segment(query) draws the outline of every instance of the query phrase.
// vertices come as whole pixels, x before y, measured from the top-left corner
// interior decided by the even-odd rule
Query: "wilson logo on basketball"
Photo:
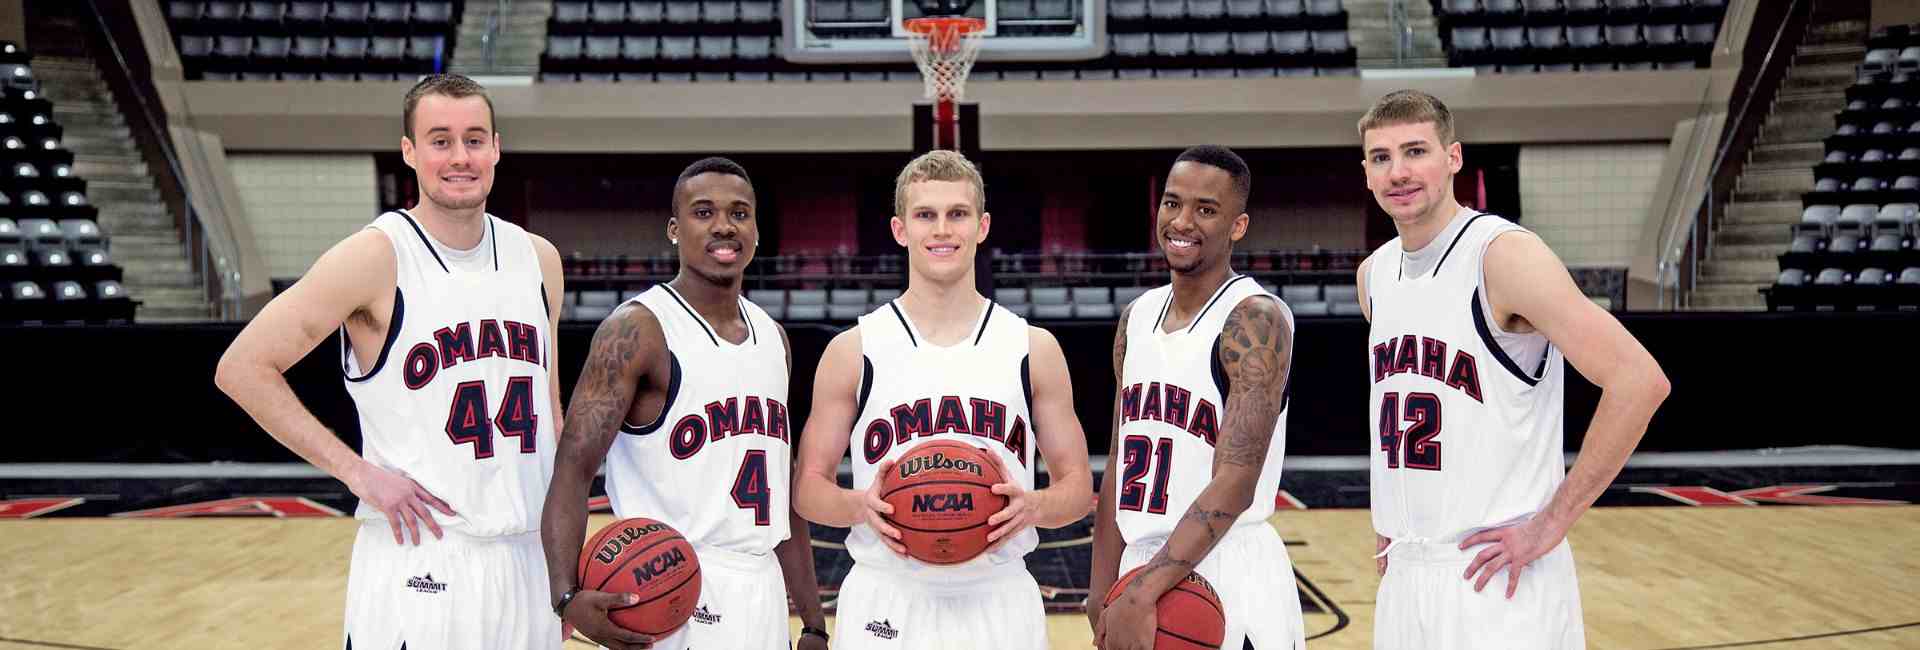
[[[984,468],[978,463],[962,459],[949,458],[940,452],[936,452],[929,457],[916,457],[907,459],[898,465],[898,478],[906,479],[923,472],[937,470],[952,470],[970,473],[976,476],[984,476]]]
[[[666,525],[657,523],[638,527],[626,527],[617,535],[608,539],[595,554],[595,559],[602,564],[611,564],[616,560],[621,550],[644,536],[667,529]]]
[[[648,582],[687,562],[687,558],[684,552],[678,548],[672,548],[647,560],[633,570],[634,581],[643,585]]]
[[[971,511],[975,508],[972,493],[952,493],[950,494],[929,494],[913,496],[912,509],[915,512]]]

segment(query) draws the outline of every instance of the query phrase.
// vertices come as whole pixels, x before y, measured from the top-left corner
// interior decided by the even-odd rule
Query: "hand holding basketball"
[[[859,492],[859,498],[863,507],[862,511],[867,523],[890,549],[902,556],[907,556],[907,549],[900,540],[901,532],[886,521],[886,516],[894,513],[894,507],[883,500],[877,490],[881,482],[880,478],[888,475],[895,464],[895,460],[887,459],[876,465],[873,483],[866,490]]]
[[[1103,609],[1100,625],[1095,634],[1095,645],[1104,650],[1152,650],[1155,645],[1158,612],[1156,605],[1130,592],[1125,592]]]
[[[1534,518],[1520,524],[1482,531],[1466,538],[1458,545],[1462,551],[1481,544],[1490,545],[1476,555],[1464,574],[1462,579],[1473,580],[1476,573],[1481,573],[1473,588],[1480,592],[1500,569],[1506,568],[1508,575],[1506,597],[1510,600],[1516,592],[1520,573],[1526,566],[1555,548],[1565,536],[1564,530],[1554,530],[1544,518]]]
[[[571,626],[589,639],[603,646],[617,650],[632,648],[649,649],[654,639],[650,636],[629,630],[612,622],[610,618],[610,610],[635,605],[639,599],[637,594],[582,590],[568,603],[563,615],[563,623]]]
[[[422,540],[419,528],[422,521],[437,540],[444,534],[431,514],[430,508],[451,516],[457,514],[451,507],[404,474],[362,461],[343,478],[352,493],[363,502],[370,504],[384,514],[397,544],[407,544],[403,529],[410,534],[414,545],[418,545]]]
[[[990,489],[993,494],[1004,496],[1009,500],[1003,508],[989,517],[987,524],[993,528],[987,538],[989,545],[985,552],[992,552],[1020,531],[1035,525],[1038,515],[1041,492],[1025,490],[1018,482],[1010,481],[994,484]],[[983,452],[1002,478],[1012,476],[997,453]]]

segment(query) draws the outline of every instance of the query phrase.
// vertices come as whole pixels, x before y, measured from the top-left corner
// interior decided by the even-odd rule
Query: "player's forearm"
[[[790,516],[791,529],[789,538],[775,546],[775,552],[783,573],[783,578],[788,595],[798,610],[799,619],[806,626],[825,630],[824,615],[819,596],[818,585],[813,563],[808,522],[799,516]]]
[[[793,507],[795,511],[808,521],[831,527],[848,528],[861,521],[861,510],[860,493],[841,487],[834,481],[815,471],[802,471],[797,473]]]
[[[311,464],[343,482],[351,483],[362,458],[321,423],[300,401],[280,372],[265,364],[248,363],[230,355],[221,360],[216,370],[215,384],[277,441]]]
[[[1084,518],[1092,508],[1093,499],[1090,470],[1083,464],[1066,468],[1058,472],[1050,470],[1050,485],[1046,488],[1035,492],[1040,498],[1036,525],[1045,528],[1058,528],[1072,524]]]
[[[1198,496],[1176,525],[1167,542],[1146,565],[1147,569],[1129,587],[1129,593],[1137,593],[1155,600],[1191,572],[1231,529],[1238,518],[1250,505],[1252,490],[1243,488],[1239,483],[1251,483],[1233,473],[1218,474]]]
[[[1114,480],[1109,469],[1100,492],[1095,512],[1092,547],[1092,563],[1089,580],[1089,602],[1103,597],[1118,577],[1118,568],[1125,544],[1117,527],[1116,506],[1114,499]]]
[[[1615,479],[1641,440],[1654,412],[1665,399],[1670,389],[1667,379],[1657,367],[1633,373],[1631,379],[1603,387],[1602,395],[1574,466],[1541,514],[1563,536]]]
[[[576,585],[576,568],[586,535],[587,515],[586,503],[592,474],[588,472],[586,480],[582,480],[580,472],[568,470],[564,463],[557,463],[554,476],[549,486],[542,514],[541,537],[547,565],[551,596],[554,601]]]

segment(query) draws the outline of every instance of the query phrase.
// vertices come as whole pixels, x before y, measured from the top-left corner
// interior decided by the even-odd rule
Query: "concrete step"
[[[104,87],[86,83],[61,84],[57,83],[42,84],[46,99],[56,104],[103,103],[110,104],[114,101],[109,90]]]
[[[62,112],[67,106],[61,105],[56,105],[52,119],[68,131],[80,129],[101,128],[126,128],[127,124],[122,116],[118,113],[101,113],[76,111],[72,112]]]
[[[97,68],[90,64],[76,65],[54,62],[42,57],[31,60],[28,64],[32,70],[34,78],[44,82],[59,81],[65,83],[104,83]]]
[[[1856,64],[1863,61],[1866,49],[1863,45],[1855,43],[1836,43],[1832,44],[1803,44],[1796,49],[1794,65],[1843,64]]]
[[[135,321],[142,323],[177,323],[200,322],[211,320],[211,309],[205,303],[189,305],[152,305],[143,303],[136,311]]]
[[[1804,143],[1778,144],[1762,144],[1752,149],[1749,164],[1797,164],[1810,168],[1821,161],[1825,155],[1824,144],[1817,142],[1808,142]]]
[[[1811,189],[1811,182],[1806,188],[1798,189],[1737,189],[1733,196],[1733,202],[1772,202],[1799,199],[1803,193]]]
[[[131,183],[96,181],[90,180],[87,187],[87,195],[90,201],[100,205],[115,203],[159,204],[162,200],[159,193],[150,182],[142,183]]]
[[[109,162],[101,158],[82,161],[77,155],[73,168],[74,174],[89,181],[128,178],[150,179],[145,163],[136,159],[130,161],[122,160]]]
[[[62,147],[79,155],[122,155],[137,154],[137,150],[129,139],[121,138],[114,138],[75,136],[65,136],[62,141]]]
[[[1785,252],[1782,248],[1769,244],[1751,244],[1747,245],[1717,245],[1712,248],[1712,262],[1731,261],[1777,261],[1777,256]]]
[[[1731,203],[1727,207],[1727,224],[1791,224],[1799,221],[1802,211],[1802,205],[1798,200],[1788,201]]]
[[[1776,259],[1737,259],[1729,260],[1715,259],[1701,264],[1700,277],[1702,282],[1711,282],[1772,283],[1778,275],[1779,269]]]
[[[198,274],[188,271],[141,270],[125,269],[125,277],[132,278],[138,278],[142,285],[155,288],[197,288],[202,284]]]
[[[1845,94],[1840,92],[1823,92],[1779,97],[1774,103],[1773,110],[1776,114],[1783,113],[1820,113],[1830,118],[1835,114],[1843,110],[1847,102]]]
[[[163,221],[170,224],[174,221],[166,206],[158,203],[142,205],[120,204],[105,206],[98,206],[100,214],[100,220],[104,222],[130,222]]]
[[[1864,21],[1845,20],[1847,21],[1819,22],[1808,25],[1802,44],[1825,45],[1856,44],[1864,44],[1870,26]]]
[[[1757,191],[1766,190],[1795,190],[1803,192],[1812,189],[1815,179],[1811,169],[1800,168],[1792,169],[1760,171],[1750,169],[1739,178],[1736,189]]]
[[[1697,286],[1691,297],[1691,309],[1706,311],[1760,311],[1765,309],[1765,297],[1758,291],[1768,284],[1738,283],[1702,283]]]
[[[1782,91],[1796,93],[1804,91],[1830,92],[1837,91],[1843,91],[1854,84],[1856,78],[1852,76],[1844,77],[1813,77],[1790,77],[1782,82],[1781,87]]]
[[[103,139],[125,141],[130,145],[130,150],[138,152],[132,148],[131,131],[125,124],[116,126],[95,125],[79,126],[67,126],[64,131],[64,138],[71,138]]]
[[[1779,246],[1783,251],[1791,241],[1791,229],[1785,225],[1766,223],[1727,223],[1720,226],[1714,234],[1714,245],[1743,245],[1762,244]]]

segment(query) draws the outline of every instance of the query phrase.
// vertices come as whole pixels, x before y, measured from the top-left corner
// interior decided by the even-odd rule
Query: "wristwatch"
[[[821,629],[808,626],[803,626],[801,629],[801,635],[811,634],[819,637],[824,641],[830,641],[830,637],[828,633]]]
[[[570,602],[581,590],[578,586],[572,587],[560,597],[554,607],[555,614],[564,619],[564,611]]]

